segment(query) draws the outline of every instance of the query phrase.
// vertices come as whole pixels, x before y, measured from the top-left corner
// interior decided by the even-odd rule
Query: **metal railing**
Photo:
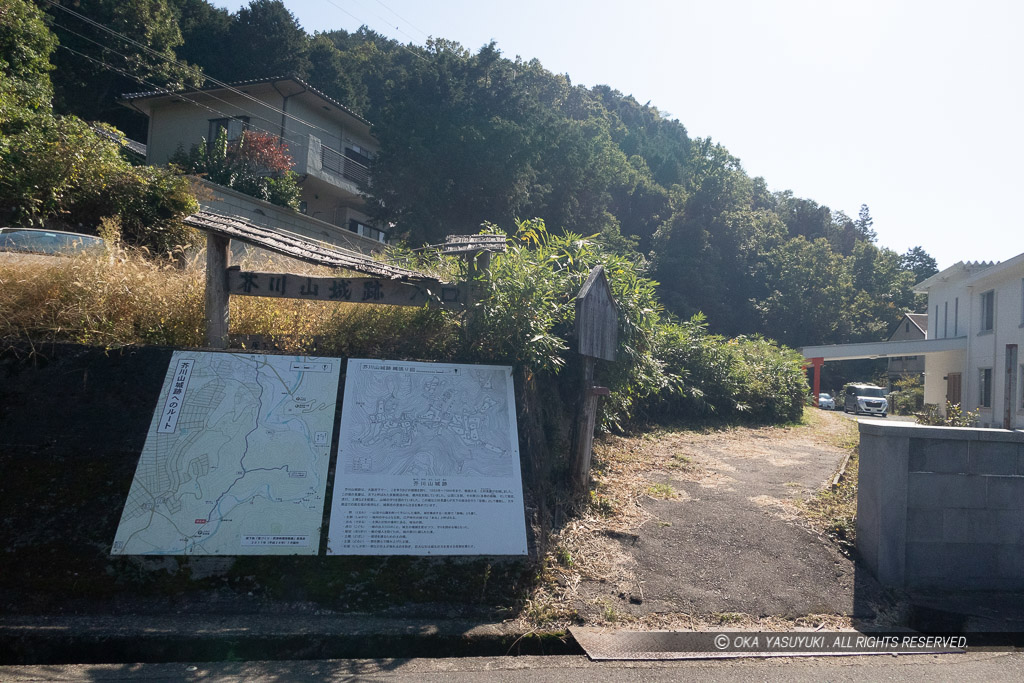
[[[363,188],[367,187],[369,183],[369,174],[368,169],[365,165],[346,156],[342,153],[326,146],[322,146],[321,158],[322,166],[325,170],[334,173],[354,182],[358,187]]]

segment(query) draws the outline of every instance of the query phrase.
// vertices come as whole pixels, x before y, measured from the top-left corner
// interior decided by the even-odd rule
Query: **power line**
[[[417,31],[426,38],[431,37],[427,33],[405,18],[394,10],[393,10],[381,0],[375,0],[376,2]]]
[[[407,37],[411,42],[415,42],[417,40],[405,31],[400,26],[396,25],[392,28]],[[380,14],[371,10],[367,10],[371,12],[386,25],[391,26],[391,21]],[[379,3],[387,9],[389,9],[383,3]],[[357,4],[359,0],[354,0]],[[397,13],[391,12],[397,16]]]
[[[65,12],[97,28],[138,47],[150,55],[183,69],[190,69],[189,65],[168,57],[129,37],[110,28],[105,25],[60,4],[54,0],[44,0],[48,4]],[[229,84],[214,78],[203,72],[204,77],[212,83],[246,99],[265,107],[276,113],[303,124],[314,130],[318,130],[330,135],[334,133],[260,100]],[[164,89],[157,87],[158,90]]]
[[[157,86],[141,77],[101,60],[91,57],[64,45],[59,46],[106,68],[121,74],[137,82],[141,85],[157,88]],[[105,51],[117,55],[129,62],[129,56],[108,47],[92,39],[55,22],[54,25],[84,40],[99,46]],[[173,93],[185,101],[202,108],[223,118],[237,118],[237,115],[233,115],[199,102],[188,97],[183,93]],[[274,132],[253,124],[250,120],[248,127],[254,130],[278,137],[283,140],[294,143],[300,147],[304,141],[299,137],[295,137]],[[270,121],[255,112],[241,107],[237,107],[243,112],[253,118]],[[210,93],[206,94],[229,107],[236,106]]]
[[[152,83],[126,70],[111,64],[103,60],[81,52],[60,43],[58,47],[88,60],[146,86],[155,87]],[[237,117],[214,108],[206,104],[192,99],[181,93],[173,93],[185,101],[220,117],[229,119]],[[294,143],[298,146],[302,146],[302,140],[298,138],[291,139],[248,122],[247,129],[253,130]],[[124,57],[124,55],[113,50],[109,50],[115,54]],[[212,140],[207,142],[212,144]]]

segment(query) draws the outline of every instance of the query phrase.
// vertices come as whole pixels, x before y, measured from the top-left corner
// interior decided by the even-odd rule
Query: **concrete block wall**
[[[370,254],[383,250],[386,245],[348,230],[305,215],[200,179],[194,179],[194,187],[200,206],[204,210],[226,215],[238,216],[258,225],[295,234],[308,239],[320,241],[353,251]]]
[[[857,546],[863,560],[883,584],[908,589],[987,590],[1024,590],[1024,431],[935,427],[865,420],[860,422],[860,454],[857,523]]]

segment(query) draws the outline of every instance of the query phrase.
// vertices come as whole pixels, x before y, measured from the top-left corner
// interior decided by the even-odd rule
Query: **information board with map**
[[[330,358],[178,351],[173,355],[111,551],[115,555],[259,555],[318,554],[341,360]]]
[[[352,359],[348,362],[329,529],[328,555],[525,555],[527,550],[513,383],[510,367]]]

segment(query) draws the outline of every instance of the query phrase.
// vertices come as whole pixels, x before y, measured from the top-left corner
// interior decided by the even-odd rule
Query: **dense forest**
[[[371,206],[375,218],[413,246],[440,241],[445,234],[477,232],[484,221],[514,230],[515,218],[542,218],[551,230],[598,236],[610,248],[640,264],[659,284],[659,297],[668,312],[684,320],[702,311],[712,331],[729,335],[762,334],[793,346],[883,339],[902,314],[918,305],[911,285],[936,271],[935,261],[919,246],[902,255],[880,246],[867,205],[854,217],[785,191],[771,191],[765,179],[748,177],[739,160],[713,139],[692,139],[682,123],[608,86],[575,86],[568,75],[550,73],[537,60],[507,59],[494,43],[473,51],[445,39],[432,39],[422,46],[395,42],[368,29],[308,34],[279,0],[255,0],[234,14],[199,0],[40,0],[60,47],[53,54],[54,108],[59,112],[110,123],[138,139],[144,137],[145,120],[115,103],[120,93],[164,87],[187,88],[273,76],[295,75],[369,119],[381,148],[374,161]]]

